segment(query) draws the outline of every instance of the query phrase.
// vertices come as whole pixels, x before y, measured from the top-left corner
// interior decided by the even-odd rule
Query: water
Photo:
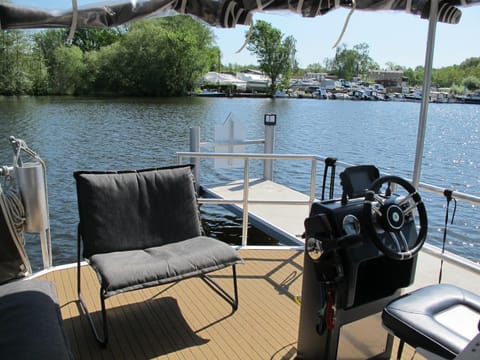
[[[11,165],[12,153],[8,138],[11,134],[23,140],[47,162],[51,227],[55,264],[72,262],[76,255],[76,228],[78,219],[75,186],[72,172],[78,170],[112,170],[154,167],[174,164],[176,160],[175,152],[189,150],[189,127],[200,126],[203,141],[214,139],[214,125],[223,123],[229,113],[247,129],[247,139],[258,139],[264,136],[263,114],[271,112],[277,114],[275,149],[278,153],[304,153],[335,157],[340,161],[359,164],[374,164],[383,172],[410,178],[412,177],[420,103],[382,102],[326,101],[303,99],[189,98],[159,99],[131,98],[111,98],[26,97],[22,98],[0,98],[0,165]],[[480,196],[480,105],[430,104],[421,181]],[[480,259],[480,226],[478,208],[469,204],[459,203],[454,222],[450,227],[446,249],[476,261]],[[229,242],[238,242],[241,225],[238,218],[221,211],[222,219],[218,217],[219,209],[203,206],[202,211],[209,229]],[[294,165],[288,161],[275,162],[275,180],[303,192],[308,192],[310,164],[306,162]],[[429,243],[441,245],[446,202],[443,197],[422,193],[429,215]],[[202,182],[232,180],[243,176],[243,170],[223,170],[213,169],[211,160],[202,160]],[[34,266],[40,266],[39,247],[35,245],[30,255]],[[261,175],[261,163],[253,162],[250,170],[252,178]],[[262,146],[256,145],[248,148],[248,152],[262,152]],[[323,169],[320,164],[317,183],[321,184]],[[37,242],[36,236],[26,238],[28,242]],[[317,185],[317,195],[322,190]],[[273,240],[266,238],[267,244]]]

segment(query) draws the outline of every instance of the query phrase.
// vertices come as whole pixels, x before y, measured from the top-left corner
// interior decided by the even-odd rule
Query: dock
[[[280,243],[287,245],[298,245],[302,244],[302,235],[304,231],[304,220],[309,214],[308,196],[302,193],[270,180],[258,179],[249,181],[248,192],[248,198],[251,203],[248,205],[249,219],[249,223],[265,233],[279,240]],[[244,188],[242,179],[222,185],[201,188],[205,197],[210,198],[230,200],[242,200],[244,195]],[[240,216],[243,214],[243,204],[233,204],[224,206],[234,213]],[[256,202],[273,202],[275,201],[281,201],[304,202],[304,204],[277,204],[255,203]]]

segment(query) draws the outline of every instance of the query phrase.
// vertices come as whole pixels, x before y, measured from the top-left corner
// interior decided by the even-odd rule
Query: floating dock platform
[[[304,231],[304,220],[309,214],[309,196],[282,185],[269,180],[258,179],[249,181],[248,190],[248,199],[250,203],[248,204],[249,222],[253,226],[276,239],[283,245],[303,245],[302,235]],[[222,185],[201,188],[205,198],[221,199],[239,202],[243,200],[244,192],[243,180],[239,180]],[[235,203],[236,204],[222,205],[237,215],[242,216],[243,212],[243,204]],[[274,201],[303,202],[304,204],[277,204],[257,203],[260,202],[276,202]]]

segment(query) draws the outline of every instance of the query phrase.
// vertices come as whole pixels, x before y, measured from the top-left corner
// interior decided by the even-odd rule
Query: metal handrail
[[[308,204],[310,206],[315,200],[316,166],[317,157],[313,155],[303,154],[267,154],[245,153],[215,153],[193,152],[177,152],[177,163],[181,164],[182,158],[217,158],[240,159],[244,160],[243,199],[234,199],[230,200],[222,199],[199,199],[199,203],[222,204],[242,204],[243,211],[242,230],[242,247],[246,247],[248,243],[248,208],[249,204],[293,204],[297,205]],[[306,160],[311,161],[310,193],[308,201],[278,200],[249,200],[249,164],[250,160]]]
[[[307,204],[310,206],[315,200],[316,178],[316,164],[321,161],[325,161],[327,157],[317,155],[305,154],[269,154],[247,153],[214,153],[192,152],[177,152],[177,162],[181,165],[181,159],[186,158],[220,158],[245,159],[243,184],[244,188],[243,199],[199,199],[200,203],[218,204],[222,205],[237,204],[243,204],[242,248],[247,246],[248,212],[248,204],[285,204],[298,205]],[[306,160],[311,161],[310,194],[308,201],[278,200],[249,200],[248,195],[249,185],[248,172],[249,160]],[[475,263],[444,253],[437,251],[431,246],[427,246],[425,251],[434,256],[456,264],[473,271],[480,273],[480,267]],[[480,206],[480,197],[452,190],[452,194],[457,200],[461,200],[475,204]],[[426,183],[420,182],[418,188],[435,194],[444,195],[446,189]],[[335,165],[344,168],[354,166],[354,164],[336,161]]]
[[[223,158],[242,159],[249,158],[247,159],[272,160],[308,160],[318,162],[322,162],[329,157],[309,154],[266,154],[252,153],[254,154],[246,153],[215,153],[193,152],[177,152],[177,160],[184,157],[197,158]],[[480,197],[452,190],[452,194],[457,200],[461,200],[480,205]],[[422,182],[420,182],[418,188],[435,194],[443,195],[446,188],[441,187]],[[337,160],[335,165],[344,168],[355,166],[354,164],[343,162]],[[310,192],[312,195],[312,188],[310,188]],[[410,178],[406,180],[412,181]],[[314,182],[312,186],[316,186]]]

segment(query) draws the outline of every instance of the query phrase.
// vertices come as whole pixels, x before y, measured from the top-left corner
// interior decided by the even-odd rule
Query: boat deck
[[[168,285],[130,292],[107,299],[110,335],[110,340],[106,349],[101,349],[94,339],[85,316],[81,314],[76,299],[76,267],[48,273],[42,276],[55,282],[67,333],[76,359],[150,359],[154,358],[177,359],[286,359],[294,357],[300,307],[295,301],[294,296],[300,294],[303,254],[297,251],[245,251],[239,251],[246,263],[237,266],[239,293],[239,309],[233,313],[230,305],[210,289],[201,279],[195,278]],[[100,316],[99,286],[94,272],[85,265],[82,270],[84,284],[82,287],[85,299],[92,312]],[[227,289],[232,289],[231,270],[226,269],[211,275]]]
[[[94,339],[85,316],[80,312],[76,297],[76,267],[69,267],[47,272],[40,277],[55,281],[67,334],[76,359],[287,359],[295,359],[300,307],[294,298],[301,293],[303,262],[303,251],[281,250],[242,249],[238,252],[245,260],[244,264],[237,266],[239,293],[239,309],[232,314],[230,306],[198,278],[189,279],[178,283],[126,293],[107,299],[110,335],[110,342],[105,349],[100,348]],[[348,334],[348,328],[340,340],[339,359],[365,359],[373,355],[366,346],[366,342]],[[89,307],[99,320],[100,308],[98,282],[93,271],[86,266],[82,269],[84,295]],[[421,254],[418,263],[416,287],[435,282],[438,276],[436,259],[427,254]],[[472,280],[472,275],[459,274],[458,270],[445,265],[444,282],[454,282],[458,279],[472,290],[479,292],[480,284]],[[227,290],[232,288],[231,272],[227,269],[212,274]],[[412,348],[404,352],[404,359],[422,359],[421,355],[413,355]],[[373,321],[382,332],[379,317],[363,321]],[[372,327],[368,324],[369,334]]]

